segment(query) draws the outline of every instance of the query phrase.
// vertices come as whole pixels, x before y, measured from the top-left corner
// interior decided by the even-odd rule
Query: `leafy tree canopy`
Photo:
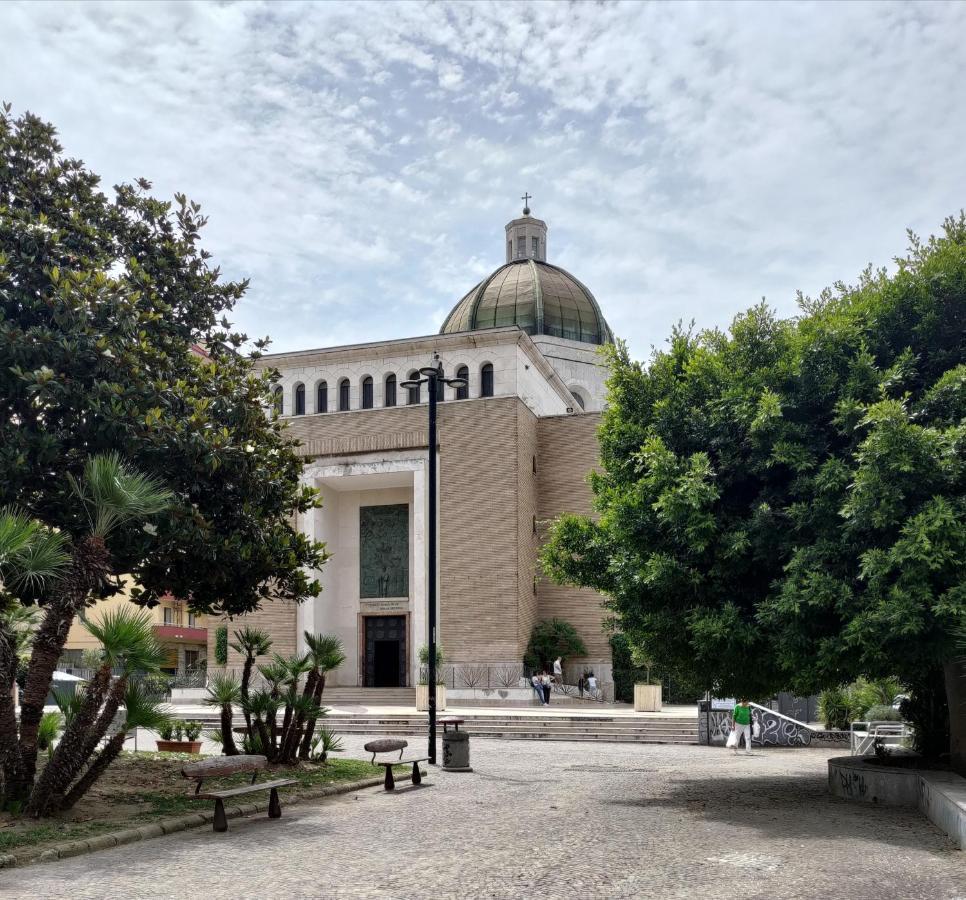
[[[800,297],[801,316],[784,321],[762,304],[736,317],[728,333],[678,328],[645,365],[632,361],[622,345],[611,350],[609,400],[599,434],[603,470],[592,478],[598,520],[569,516],[556,522],[543,561],[555,579],[593,587],[605,593],[622,629],[659,667],[697,677],[726,695],[766,695],[779,688],[808,692],[864,676],[898,675],[906,685],[924,684],[955,654],[955,632],[966,620],[966,519],[964,515],[964,451],[966,447],[966,216],[946,220],[942,235],[924,243],[911,235],[911,249],[893,274],[867,269],[853,287],[840,283],[814,300]]]
[[[579,634],[571,623],[565,620],[554,618],[547,620],[542,620],[534,625],[525,655],[524,661],[527,668],[552,670],[552,664],[558,656],[564,659],[586,655],[586,648]]]
[[[142,588],[141,602],[151,603],[167,591],[187,599],[196,611],[244,613],[268,598],[304,599],[320,589],[304,572],[325,562],[324,547],[305,539],[293,526],[293,516],[314,506],[314,493],[298,484],[302,464],[280,423],[267,416],[273,372],[257,373],[253,363],[266,341],[245,354],[246,336],[232,330],[226,317],[248,285],[224,280],[199,242],[206,220],[197,204],[178,194],[173,203],[153,198],[147,180],[117,186],[111,199],[101,190],[98,177],[62,151],[51,125],[28,113],[15,119],[6,105],[0,119],[0,506],[12,505],[73,539],[89,526],[65,476],[79,477],[88,458],[117,451],[173,494],[169,509],[145,528],[121,529],[109,540],[113,573],[130,573]],[[101,593],[114,592],[117,584],[105,583]]]

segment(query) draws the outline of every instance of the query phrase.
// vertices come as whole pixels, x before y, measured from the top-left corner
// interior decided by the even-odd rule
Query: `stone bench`
[[[395,790],[395,782],[393,774],[393,766],[412,763],[412,784],[418,786],[422,784],[422,775],[419,768],[419,763],[430,760],[428,756],[403,758],[403,753],[408,745],[407,740],[386,738],[368,742],[364,746],[365,751],[372,753],[371,764],[383,766],[385,771],[384,788],[387,792]],[[377,760],[377,754],[393,753],[399,751],[399,758],[388,761]]]
[[[267,760],[265,756],[249,755],[237,755],[209,759],[185,765],[182,769],[182,777],[196,781],[195,796],[201,799],[212,799],[215,803],[213,830],[217,832],[224,832],[228,830],[223,800],[255,792],[270,790],[268,818],[278,818],[282,815],[278,792],[278,788],[298,783],[295,779],[278,779],[257,783],[258,774],[267,768]],[[252,776],[250,784],[232,788],[201,792],[202,785],[204,780],[251,772]]]

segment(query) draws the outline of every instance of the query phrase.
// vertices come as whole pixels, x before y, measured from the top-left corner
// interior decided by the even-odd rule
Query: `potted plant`
[[[158,727],[159,738],[157,742],[157,751],[162,752],[177,752],[195,754],[200,754],[202,745],[200,738],[202,727],[202,723],[195,721],[180,722],[180,721],[164,723]]]
[[[631,651],[632,660],[637,668],[643,668],[645,672],[645,680],[641,682],[635,682],[634,689],[634,712],[656,712],[662,710],[662,685],[659,681],[656,685],[651,683],[651,661],[636,648]]]
[[[429,684],[428,680],[429,660],[429,649],[427,645],[423,645],[419,651],[420,675],[417,687],[417,700],[416,705],[417,711],[426,712],[429,708]],[[444,656],[441,646],[436,647],[436,708],[438,712],[446,709],[446,689],[443,681],[442,670]]]

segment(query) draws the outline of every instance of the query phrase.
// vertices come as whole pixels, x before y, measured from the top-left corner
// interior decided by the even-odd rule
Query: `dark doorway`
[[[366,616],[365,621],[365,687],[406,687],[406,616]]]

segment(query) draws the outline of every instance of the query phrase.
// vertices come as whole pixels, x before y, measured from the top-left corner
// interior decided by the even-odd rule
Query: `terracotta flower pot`
[[[158,739],[157,744],[157,750],[160,752],[174,752],[196,754],[200,754],[202,745],[202,741],[167,741]]]

